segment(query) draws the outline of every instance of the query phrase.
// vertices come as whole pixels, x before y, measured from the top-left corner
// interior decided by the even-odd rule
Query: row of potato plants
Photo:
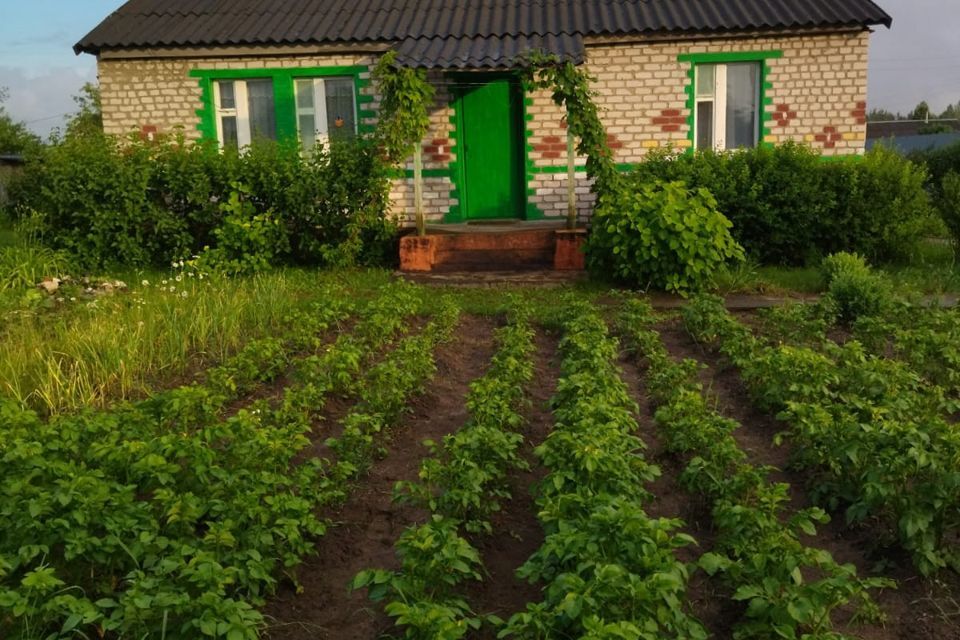
[[[390,287],[360,312],[355,336],[342,336],[314,360],[305,359],[294,366],[296,380],[277,405],[261,400],[223,420],[224,399],[283,371],[280,342],[241,352],[242,356],[208,375],[207,384],[179,388],[138,403],[121,405],[108,412],[87,412],[43,422],[37,415],[6,402],[0,406],[5,435],[0,448],[0,636],[18,638],[113,637],[195,638],[200,637],[255,638],[263,617],[254,609],[275,586],[277,572],[294,567],[325,529],[316,507],[343,496],[343,483],[315,458],[296,465],[295,456],[309,444],[308,433],[324,392],[346,391],[370,356],[403,327],[403,320],[417,309],[420,301],[405,287]],[[300,318],[309,329],[292,342],[318,346],[316,329],[342,318],[349,304],[333,296],[317,319]]]
[[[507,485],[509,471],[529,468],[521,453],[525,390],[533,379],[534,331],[530,324],[530,308],[517,302],[509,315],[508,324],[495,332],[498,349],[487,372],[472,383],[466,402],[471,418],[458,432],[445,436],[442,442],[424,441],[431,454],[421,462],[418,480],[397,482],[394,499],[428,510],[430,517],[426,522],[410,526],[395,544],[400,563],[398,571],[366,570],[356,576],[352,588],[368,588],[370,598],[375,602],[388,601],[384,609],[404,630],[404,637],[413,640],[456,640],[481,627],[485,620],[498,624],[496,617],[474,615],[459,589],[465,581],[481,579],[482,566],[479,554],[463,534],[491,534],[491,517],[511,495]]]
[[[704,295],[683,308],[686,327],[701,342],[719,343],[721,351],[739,368],[741,376],[760,409],[778,411],[778,418],[790,426],[785,435],[794,443],[793,464],[808,473],[814,500],[833,509],[845,507],[848,524],[874,518],[889,525],[892,535],[911,554],[915,566],[926,575],[945,567],[960,568],[960,557],[952,540],[960,526],[960,432],[944,417],[952,404],[941,388],[931,385],[902,362],[868,354],[858,341],[838,345],[827,340],[818,350],[789,344],[768,345],[727,313],[719,299]]]
[[[899,300],[878,313],[859,317],[850,325],[851,335],[872,355],[897,359],[903,362],[931,385],[942,387],[950,399],[944,408],[953,413],[960,411],[960,313],[955,309],[932,306],[914,301]],[[762,334],[771,342],[781,341],[793,344],[800,344],[821,350],[830,343],[829,332],[836,328],[836,318],[828,302],[822,302],[815,304],[794,304],[763,311],[760,327]]]
[[[676,557],[676,549],[696,543],[690,536],[676,532],[682,523],[676,519],[652,518],[643,509],[651,496],[644,486],[659,475],[659,469],[645,460],[643,443],[636,435],[638,405],[631,399],[618,367],[619,345],[594,307],[583,301],[569,300],[563,326],[561,375],[553,402],[555,429],[535,453],[549,471],[538,489],[539,516],[546,535],[542,545],[517,572],[519,577],[544,584],[543,599],[511,617],[498,636],[521,638],[619,638],[646,639],[683,638],[689,640],[708,637],[703,625],[688,612],[686,590],[690,568]]]
[[[923,306],[902,302],[886,313],[861,318],[853,326],[854,335],[873,353],[880,355],[890,355],[908,364],[915,371],[933,384],[943,387],[954,400],[960,398],[960,313],[955,309]],[[951,407],[954,412],[960,410],[960,403]]]
[[[657,322],[651,306],[645,301],[627,300],[619,323],[631,346],[646,363],[649,390],[658,408],[654,417],[669,450],[690,457],[680,481],[689,490],[712,500],[712,518],[717,534],[715,551],[702,556],[699,565],[711,575],[720,573],[734,591],[733,598],[746,606],[734,633],[734,638],[805,638],[812,640],[846,637],[834,631],[831,616],[838,607],[854,606],[859,618],[879,619],[880,613],[867,591],[872,588],[893,587],[892,581],[881,579],[859,579],[854,565],[839,565],[828,552],[801,543],[801,535],[816,535],[816,524],[830,521],[824,510],[814,507],[788,515],[789,484],[771,482],[768,477],[772,468],[752,465],[732,434],[740,426],[711,408],[696,377],[700,364],[693,360],[673,361],[653,323]]]

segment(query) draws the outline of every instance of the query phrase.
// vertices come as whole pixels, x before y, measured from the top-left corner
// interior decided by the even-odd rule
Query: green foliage
[[[955,251],[960,255],[960,170],[947,172],[943,177],[937,199],[938,210],[952,237]]]
[[[434,100],[435,88],[427,81],[426,70],[396,65],[396,51],[389,51],[381,56],[372,74],[377,83],[381,97],[377,134],[388,162],[395,165],[404,161],[413,150],[414,144],[420,142],[429,130],[429,108]]]
[[[256,638],[264,620],[256,610],[275,589],[280,572],[295,567],[327,528],[317,512],[344,497],[351,470],[360,468],[376,450],[368,446],[361,457],[331,462],[303,455],[326,396],[360,388],[368,409],[400,415],[395,388],[410,392],[422,386],[424,373],[430,373],[430,348],[451,333],[456,314],[444,313],[422,333],[398,346],[392,367],[364,377],[376,354],[404,328],[420,303],[409,285],[386,286],[373,301],[361,307],[352,333],[340,333],[332,344],[323,338],[354,309],[353,295],[337,287],[322,291],[324,303],[291,318],[292,330],[282,337],[252,341],[231,360],[208,372],[204,383],[172,389],[140,403],[120,405],[108,412],[88,411],[47,421],[0,399],[0,419],[6,430],[0,449],[5,468],[0,488],[0,635],[7,637],[159,637],[175,640],[207,637]],[[233,414],[227,407],[260,384],[274,379],[292,367],[291,382],[275,402],[258,401]],[[397,377],[400,364],[410,361],[413,374]],[[296,355],[310,349],[314,356]]]
[[[735,363],[757,404],[763,409],[776,411],[789,428],[786,437],[793,441],[794,463],[809,479],[814,499],[832,509],[845,507],[847,521],[853,523],[873,518],[889,527],[890,533],[911,555],[915,566],[926,575],[947,567],[960,568],[960,557],[951,541],[960,527],[960,477],[955,462],[960,452],[960,435],[945,414],[956,412],[956,402],[945,397],[943,389],[929,384],[902,362],[866,354],[862,345],[854,340],[841,346],[825,341],[820,351],[789,345],[766,346],[725,311],[720,300],[701,298],[684,310],[685,325],[698,340],[719,343],[720,349]]]
[[[234,183],[232,191],[227,202],[220,205],[224,215],[220,226],[214,230],[215,248],[204,251],[199,257],[198,264],[203,268],[232,275],[250,274],[265,271],[276,264],[278,256],[284,253],[289,244],[285,229],[271,210],[258,215],[255,206],[249,199],[250,191],[240,183]]]
[[[733,222],[732,233],[750,257],[764,264],[801,265],[823,255],[841,251],[857,251],[876,261],[906,256],[931,225],[932,211],[924,188],[925,170],[885,149],[874,149],[863,158],[848,158],[827,162],[806,146],[790,143],[782,145],[730,152],[700,151],[690,154],[654,153],[636,167],[629,180],[635,189],[654,180],[683,181],[693,188],[706,188],[716,198],[719,210]]]
[[[513,616],[498,636],[528,639],[562,637],[682,638],[690,640],[706,638],[706,630],[686,609],[687,566],[676,558],[676,549],[694,543],[690,537],[676,532],[679,521],[650,518],[642,508],[649,495],[642,487],[660,473],[642,457],[643,444],[636,436],[635,406],[616,366],[619,351],[617,341],[608,336],[602,317],[588,304],[571,301],[564,322],[564,336],[561,341],[562,373],[554,401],[555,429],[535,452],[550,472],[539,485],[539,515],[547,535],[542,545],[519,570],[518,575],[545,584],[542,601]]]
[[[9,95],[5,87],[0,87],[0,155],[7,154],[19,154],[30,155],[37,152],[42,146],[40,138],[31,132],[23,122],[14,121],[3,105]]]
[[[893,302],[892,286],[886,277],[871,270],[864,258],[859,255],[841,252],[825,258],[822,265],[828,285],[826,297],[833,306],[839,320],[848,324],[856,321],[859,317],[876,315],[889,308]]]
[[[96,134],[103,131],[103,123],[100,85],[88,82],[82,86],[79,94],[72,96],[78,110],[68,120],[66,126],[66,136],[84,135],[92,133]]]
[[[591,78],[584,68],[578,67],[571,62],[559,60],[556,56],[534,51],[529,54],[525,71],[525,84],[532,89],[551,90],[553,100],[557,105],[565,107],[566,121],[569,132],[577,139],[577,152],[586,158],[586,174],[594,181],[592,189],[598,196],[598,204],[602,204],[605,199],[618,192],[621,178],[607,141],[606,131],[601,119],[599,109],[593,99],[598,94],[590,88]]]
[[[271,263],[322,265],[380,264],[393,253],[389,249],[398,230],[388,216],[388,178],[373,141],[338,141],[304,158],[294,145],[267,143],[254,145],[242,154],[218,150],[214,145],[187,143],[181,136],[150,142],[133,139],[124,141],[90,130],[84,135],[68,135],[27,165],[24,178],[10,190],[21,211],[37,211],[44,242],[70,252],[87,268],[160,265],[200,252],[206,246],[217,249],[218,241],[238,242],[236,228],[214,233],[226,221],[236,227],[237,213],[222,208],[239,181],[248,191],[246,201],[253,207],[241,219],[275,220],[282,230],[268,235],[279,241],[271,250]],[[237,247],[224,248],[229,255]]]
[[[850,605],[859,608],[861,616],[877,617],[878,612],[867,590],[894,585],[890,580],[859,579],[853,566],[837,564],[827,552],[802,544],[801,536],[816,534],[816,524],[830,520],[826,514],[816,507],[789,515],[789,485],[768,480],[769,469],[752,465],[732,434],[740,426],[717,413],[710,405],[696,376],[700,365],[695,361],[674,362],[652,325],[655,320],[650,304],[639,300],[627,300],[619,323],[631,343],[648,366],[649,389],[658,405],[654,420],[665,436],[667,449],[687,456],[688,462],[680,481],[690,491],[714,501],[712,513],[717,535],[714,551],[701,557],[699,565],[710,575],[721,573],[734,590],[734,600],[745,602],[747,606],[735,628],[734,638],[768,638],[772,632],[780,638],[841,638],[832,629],[832,611]],[[704,321],[702,303],[692,315],[699,327]]]
[[[649,286],[683,293],[704,288],[712,283],[715,274],[726,262],[743,259],[743,251],[730,234],[731,223],[716,209],[716,201],[706,189],[688,190],[683,182],[653,182],[619,190],[596,208],[592,233],[588,240],[587,251],[591,269],[598,274],[610,274],[633,285]]]

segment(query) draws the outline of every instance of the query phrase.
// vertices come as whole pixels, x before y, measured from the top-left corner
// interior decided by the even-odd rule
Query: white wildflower
[[[165,286],[168,284],[168,280],[167,279],[163,279],[161,283],[164,287]]]
[[[181,295],[182,298],[187,298],[188,296],[188,292],[186,291],[182,291],[180,295]]]
[[[150,286],[150,284],[148,280],[144,279],[141,284],[142,286],[146,287]]]

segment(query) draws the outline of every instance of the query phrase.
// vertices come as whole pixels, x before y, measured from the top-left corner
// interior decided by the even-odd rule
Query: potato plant
[[[404,631],[405,638],[428,640],[455,640],[478,628],[486,621],[498,623],[497,618],[475,615],[458,589],[465,580],[480,580],[481,561],[477,552],[462,535],[465,531],[491,533],[490,517],[510,495],[505,483],[510,469],[524,469],[528,466],[518,451],[523,442],[521,409],[534,371],[532,358],[534,332],[529,323],[530,309],[523,305],[514,307],[508,324],[497,331],[498,350],[488,371],[471,385],[466,403],[472,418],[459,431],[444,438],[443,443],[425,442],[432,454],[422,462],[418,482],[399,482],[395,489],[395,499],[428,508],[432,515],[428,522],[410,527],[395,545],[402,566],[399,571],[370,570],[359,573],[352,584],[354,588],[368,588],[370,598],[375,601],[388,600],[385,610]]]
[[[721,350],[737,365],[758,406],[780,412],[778,417],[790,426],[785,436],[795,443],[793,463],[810,474],[813,497],[830,508],[845,507],[847,522],[860,522],[872,517],[886,523],[922,573],[930,574],[945,567],[960,568],[960,556],[951,541],[960,526],[960,433],[944,416],[954,405],[939,387],[932,386],[900,362],[870,355],[856,340],[841,346],[826,342],[822,351],[788,345],[766,346],[728,314],[718,300],[704,297],[685,307],[684,318],[690,332],[704,342],[719,342]]]
[[[618,347],[595,308],[587,303],[570,301],[561,343],[562,371],[554,401],[555,430],[535,452],[550,472],[539,486],[539,517],[547,534],[543,544],[518,571],[519,577],[544,584],[544,599],[511,618],[498,636],[504,638],[583,637],[653,639],[674,638],[695,639],[708,637],[704,628],[687,610],[685,591],[690,569],[674,555],[677,549],[695,542],[687,535],[676,533],[680,521],[650,518],[642,507],[650,497],[643,486],[658,475],[658,469],[643,459],[643,444],[636,436],[635,406],[616,366]]]
[[[718,538],[714,552],[701,556],[700,566],[710,574],[720,573],[734,590],[734,598],[747,606],[735,629],[734,638],[798,638],[821,639],[846,637],[834,631],[830,614],[838,608],[850,605],[858,609],[860,618],[877,618],[880,612],[869,596],[869,588],[894,586],[891,580],[857,578],[855,566],[837,564],[828,552],[801,543],[802,535],[816,535],[816,524],[830,520],[820,508],[807,509],[788,516],[788,484],[771,482],[767,477],[769,469],[751,464],[731,433],[740,426],[711,409],[696,376],[699,365],[696,361],[673,362],[657,332],[650,326],[655,320],[651,306],[646,301],[628,300],[620,317],[620,326],[637,355],[646,363],[650,390],[658,407],[655,418],[669,449],[690,458],[681,479],[686,488],[713,501],[712,515]]]
[[[377,350],[404,327],[404,319],[417,309],[420,302],[407,287],[389,287],[362,311],[354,335],[336,340],[311,367],[295,361],[298,379],[276,405],[261,400],[224,419],[225,400],[280,372],[283,359],[273,341],[257,342],[208,377],[207,384],[178,388],[141,403],[122,405],[108,412],[87,412],[45,421],[7,401],[0,406],[6,436],[0,444],[0,631],[2,637],[46,638],[74,637],[255,638],[262,618],[255,609],[274,588],[278,571],[290,571],[313,547],[313,540],[326,531],[316,509],[345,495],[346,481],[321,460],[293,463],[309,442],[306,436],[326,394],[344,392]],[[304,333],[290,340],[294,344],[319,346],[314,334],[327,322],[342,320],[344,306],[334,298],[314,320],[303,319]]]

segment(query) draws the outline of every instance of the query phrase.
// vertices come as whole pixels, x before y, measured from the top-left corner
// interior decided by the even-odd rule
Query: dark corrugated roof
[[[582,40],[585,36],[685,32],[708,32],[830,27],[856,27],[891,23],[890,17],[871,0],[130,0],[75,45],[75,51],[96,53],[104,49],[151,47],[261,45],[379,42],[401,43],[408,55],[437,50],[443,60],[492,60],[491,54],[500,49],[499,59],[532,41],[559,46],[553,53],[582,55]]]
[[[520,62],[525,54],[531,51],[551,52],[564,60],[569,60],[577,64],[583,62],[584,56],[583,37],[577,34],[550,35],[543,36],[503,36],[408,38],[397,45],[397,62],[403,66],[451,69],[480,68],[508,68]]]

